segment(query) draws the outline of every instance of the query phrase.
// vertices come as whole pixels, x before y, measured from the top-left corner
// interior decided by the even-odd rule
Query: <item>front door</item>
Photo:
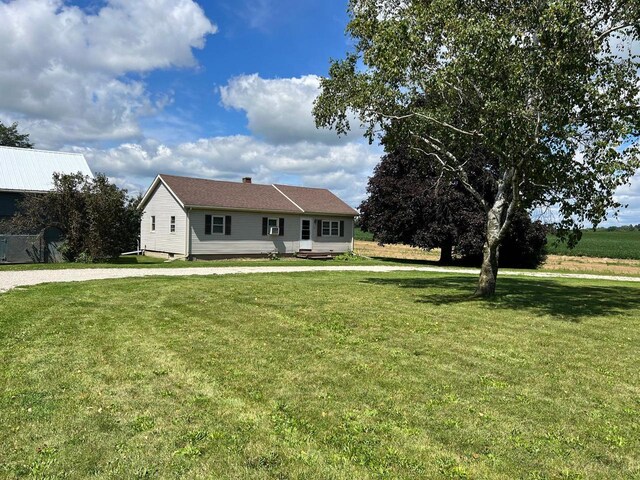
[[[311,219],[302,218],[301,223],[301,228],[300,243],[299,250],[312,250],[311,227]]]

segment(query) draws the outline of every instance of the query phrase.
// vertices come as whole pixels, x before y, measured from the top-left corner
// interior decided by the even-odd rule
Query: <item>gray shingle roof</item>
[[[316,188],[296,187],[281,185],[269,185],[212,180],[160,174],[160,178],[185,206],[198,207],[241,209],[260,211],[272,211],[294,213],[313,213],[354,216],[358,213],[328,190]]]
[[[357,215],[357,212],[327,189],[280,185],[278,184],[274,186],[307,213],[311,213],[353,215]]]

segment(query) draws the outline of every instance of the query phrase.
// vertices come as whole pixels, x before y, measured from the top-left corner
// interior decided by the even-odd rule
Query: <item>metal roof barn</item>
[[[78,153],[59,152],[0,146],[0,191],[37,192],[49,191],[53,189],[53,173],[73,174],[78,172],[93,179],[93,175],[83,155]]]

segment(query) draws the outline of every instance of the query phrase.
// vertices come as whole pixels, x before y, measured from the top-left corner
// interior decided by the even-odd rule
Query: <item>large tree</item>
[[[361,228],[374,234],[374,239],[381,243],[401,243],[427,249],[440,248],[441,254],[440,263],[448,264],[453,262],[454,251],[458,262],[479,265],[482,259],[484,223],[483,212],[457,180],[448,181],[440,176],[437,168],[430,162],[405,150],[397,150],[383,156],[369,180],[367,189],[368,197],[359,207]],[[499,266],[534,268],[545,260],[546,228],[539,221],[533,222],[526,211],[520,208],[515,214],[501,246]]]
[[[0,146],[5,146],[25,148],[33,148],[34,145],[29,141],[29,134],[21,134],[18,130],[18,123],[16,122],[9,126],[5,126],[0,120]]]
[[[401,243],[426,249],[441,248],[440,262],[444,264],[451,263],[453,249],[460,239],[466,236],[469,229],[473,229],[478,209],[467,193],[453,182],[441,178],[432,164],[404,149],[400,148],[383,156],[369,180],[367,189],[368,197],[359,207],[362,230],[373,232],[375,240],[381,243]]]
[[[350,0],[348,32],[354,40],[354,50],[343,60],[333,61],[314,108],[317,126],[335,128],[340,135],[348,131],[353,113],[364,126],[370,140],[400,122],[409,136],[408,146],[438,166],[443,176],[459,180],[485,214],[483,260],[476,295],[485,296],[495,294],[499,248],[517,207],[556,206],[560,220],[558,226],[561,232],[576,231],[587,221],[595,225],[604,220],[608,211],[621,207],[613,195],[617,187],[627,182],[640,164],[638,145],[630,143],[640,132],[638,58],[631,49],[640,41],[640,4],[635,0],[517,0],[510,2],[475,0]],[[480,189],[469,173],[479,162],[495,181],[491,189]],[[477,161],[468,163],[459,153],[478,152]]]

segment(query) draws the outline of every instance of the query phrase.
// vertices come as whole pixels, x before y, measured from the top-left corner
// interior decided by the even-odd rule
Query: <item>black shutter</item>
[[[267,217],[263,217],[262,220],[262,235],[267,235],[268,233],[268,219]]]
[[[212,215],[205,215],[205,234],[211,234],[212,232]]]
[[[225,235],[230,235],[231,233],[231,216],[225,216]]]
[[[317,236],[320,237],[322,236],[322,220],[317,220]]]
[[[345,231],[345,225],[343,220],[340,221],[339,230],[339,235],[340,237],[344,237]]]
[[[279,218],[279,236],[284,236],[284,218]]]

